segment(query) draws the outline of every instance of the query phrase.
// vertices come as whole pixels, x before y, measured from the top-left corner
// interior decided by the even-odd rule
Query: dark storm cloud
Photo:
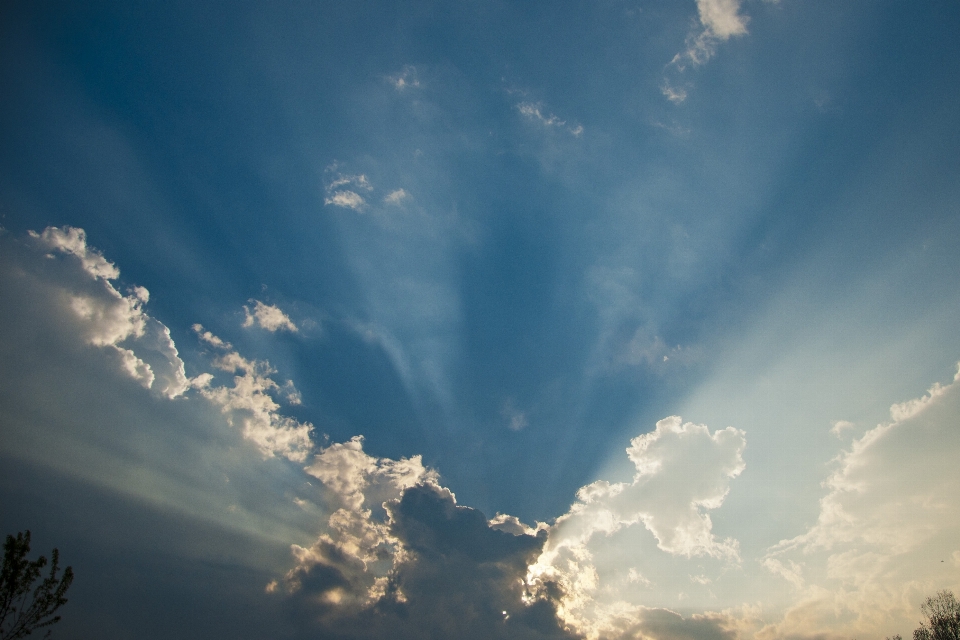
[[[317,624],[332,638],[499,638],[522,639],[573,638],[577,636],[562,629],[550,601],[523,602],[526,568],[539,554],[546,536],[516,535],[491,528],[481,511],[456,504],[453,493],[430,482],[406,489],[400,499],[388,504],[390,531],[403,547],[402,557],[388,577],[382,597],[368,605],[347,612],[331,602],[338,590],[350,584],[341,570],[330,565],[313,565],[296,573],[301,588],[291,596],[303,616],[322,614]]]

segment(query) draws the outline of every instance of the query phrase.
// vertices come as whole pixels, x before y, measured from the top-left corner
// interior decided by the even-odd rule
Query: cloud
[[[704,614],[694,614],[687,619],[675,612],[665,609],[650,609],[644,611],[641,617],[641,621],[637,626],[638,630],[645,636],[662,640],[734,640],[739,637],[736,628],[736,622],[723,614],[712,613]]]
[[[74,253],[60,250],[57,239],[83,237],[79,230],[61,227],[62,235],[0,233],[0,498],[3,521],[11,526],[43,520],[43,533],[74,567],[83,566],[82,578],[70,591],[81,605],[61,631],[65,637],[112,637],[123,629],[137,629],[137,637],[154,638],[208,633],[185,618],[171,622],[165,613],[143,625],[141,603],[163,601],[173,592],[188,593],[195,606],[224,614],[215,631],[233,638],[275,637],[277,611],[256,589],[281,570],[290,539],[304,539],[315,526],[316,515],[294,505],[292,497],[314,497],[300,466],[282,460],[263,461],[215,407],[189,389],[171,400],[166,376],[181,373],[179,356],[162,350],[174,346],[165,326],[151,316],[151,304],[140,300],[140,314],[146,316],[141,337],[132,333],[119,344],[152,369],[155,377],[149,391],[123,367],[122,355],[113,346],[92,344],[88,338],[107,334],[76,313],[70,302],[79,297],[106,308],[122,305],[109,286],[129,297],[125,283],[103,280],[121,273],[87,244],[73,243]],[[118,567],[138,584],[116,576]],[[108,312],[105,323],[116,324]]]
[[[362,211],[366,206],[366,201],[357,191],[372,191],[373,188],[365,174],[343,174],[338,171],[339,164],[335,162],[325,169],[334,177],[325,187],[326,195],[324,201],[324,205],[332,205],[352,209],[356,211]]]
[[[915,626],[916,608],[923,597],[943,588],[960,589],[955,569],[946,561],[957,551],[960,538],[960,469],[955,461],[960,444],[960,372],[949,385],[935,384],[925,396],[890,407],[891,420],[868,431],[835,459],[836,468],[824,483],[828,493],[821,499],[818,521],[806,533],[773,546],[763,561],[764,567],[794,584],[798,597],[781,622],[766,628],[761,636],[774,637],[830,632],[847,635],[889,635],[896,632],[907,633]]]
[[[353,191],[347,190],[339,190],[326,197],[324,201],[325,205],[333,205],[345,208],[349,208],[360,212],[364,207],[366,203],[362,196]]]
[[[211,350],[213,370],[186,381],[187,399],[173,404],[165,397],[145,395],[131,383],[119,394],[128,400],[132,391],[149,405],[112,404],[109,411],[125,414],[111,427],[109,443],[90,439],[104,431],[99,424],[78,441],[75,428],[65,439],[55,426],[29,451],[19,443],[19,455],[57,451],[53,464],[79,467],[85,477],[100,478],[103,468],[122,473],[99,481],[172,505],[188,504],[193,513],[231,523],[253,518],[241,494],[224,497],[222,468],[239,474],[216,455],[218,446],[233,442],[231,424],[267,458],[282,457],[297,463],[298,472],[321,482],[324,489],[309,500],[297,493],[286,497],[287,510],[268,508],[262,514],[283,511],[284,517],[307,518],[320,508],[328,513],[324,530],[312,546],[292,546],[297,564],[284,578],[267,586],[305,614],[308,626],[319,620],[321,631],[356,638],[419,638],[426,632],[469,638],[566,638],[549,601],[523,602],[526,568],[539,554],[546,536],[505,515],[488,522],[481,512],[457,504],[453,493],[439,484],[439,476],[416,456],[396,460],[366,455],[360,437],[317,450],[311,439],[312,426],[281,414],[279,400],[300,401],[293,382],[279,383],[269,362],[245,358],[229,343],[198,324],[192,326],[201,343]],[[62,383],[62,372],[48,373],[51,364],[70,356],[74,372],[102,372],[95,380],[83,378],[75,395],[89,397],[89,389],[104,380],[103,365],[116,374],[102,394],[113,398],[122,377],[160,369],[139,356],[153,347],[161,357],[170,339],[166,328],[143,311],[149,294],[139,287],[124,296],[106,278],[119,278],[119,270],[86,244],[81,230],[51,230],[16,241],[1,235],[0,276],[5,304],[0,310],[4,325],[4,354],[24,343],[50,347],[42,372],[30,371],[33,392],[37,376]],[[152,415],[170,410],[175,425],[205,444],[199,451],[177,449],[185,443],[158,426],[163,420],[148,420],[150,430],[124,426],[130,416]],[[205,473],[210,463],[218,495],[200,495],[182,475],[185,471]],[[4,412],[4,435],[12,428],[23,429],[24,409],[18,404],[16,412]],[[274,532],[262,523],[246,523],[252,532],[264,531],[273,541],[290,533],[283,524]],[[2,372],[6,381],[21,378],[5,358]],[[25,440],[16,430],[11,440],[4,436],[5,447]],[[16,359],[20,366],[35,361],[35,352]],[[37,413],[26,404],[27,426]],[[63,342],[73,347],[69,354],[58,353]],[[142,441],[151,443],[146,453],[136,449]],[[247,313],[261,323],[254,306]]]
[[[324,484],[326,506],[332,511],[325,531],[310,548],[292,546],[297,565],[280,582],[269,584],[268,591],[283,593],[309,617],[320,620],[320,627],[343,637],[372,638],[416,638],[433,635],[463,638],[566,638],[548,601],[524,603],[523,578],[529,565],[539,554],[546,534],[534,535],[514,518],[502,515],[489,523],[480,511],[458,505],[453,493],[440,485],[437,473],[423,466],[420,456],[398,460],[376,458],[363,451],[363,437],[357,436],[346,442],[333,444],[316,455],[305,470]]]
[[[697,0],[697,5],[700,21],[711,34],[722,41],[734,36],[743,35],[747,33],[746,25],[749,19],[739,14],[740,0]]]
[[[615,370],[624,367],[642,367],[647,370],[657,373],[663,373],[672,365],[688,365],[697,358],[697,349],[678,345],[669,347],[660,336],[655,334],[646,326],[639,326],[628,340],[621,340],[616,346],[616,351],[612,354],[610,367]]]
[[[405,65],[401,72],[387,78],[397,91],[402,91],[412,87],[419,88],[420,84],[417,74],[416,68],[410,65]]]
[[[5,277],[17,280],[15,288],[24,287],[34,299],[31,304],[46,306],[46,312],[62,331],[78,342],[113,352],[117,366],[144,387],[170,398],[181,396],[189,386],[181,359],[167,327],[147,314],[143,308],[150,299],[147,288],[132,286],[125,295],[110,282],[120,277],[119,269],[87,244],[84,229],[48,227],[41,233],[30,231],[23,243],[4,238],[17,263],[4,264]]]
[[[28,231],[29,235],[51,250],[57,250],[65,254],[73,255],[79,259],[84,270],[96,279],[113,280],[119,278],[120,272],[115,266],[104,258],[100,252],[86,245],[86,235],[83,229],[66,226],[62,229],[55,227],[47,227],[40,235],[33,231]]]
[[[389,516],[383,505],[386,501],[399,499],[403,490],[422,482],[437,482],[437,473],[424,467],[419,456],[399,461],[371,456],[363,451],[361,435],[343,443],[336,443],[320,451],[305,469],[306,473],[320,480],[326,489],[325,498],[331,511],[326,530],[309,549],[294,545],[293,550],[298,565],[284,578],[285,591],[293,593],[308,589],[329,603],[354,608],[369,605],[383,596],[388,574],[393,569],[401,550],[398,540],[390,533]]]
[[[531,119],[538,121],[545,126],[562,126],[567,123],[554,115],[544,116],[541,110],[543,106],[538,103],[524,102],[517,105],[517,108],[521,114]]]
[[[201,341],[210,345],[218,349],[224,349],[228,350],[233,348],[231,343],[225,341],[216,336],[209,331],[204,329],[203,326],[197,323],[191,326],[193,330]]]
[[[246,360],[237,351],[228,351],[230,345],[196,324],[193,328],[201,340],[218,349],[226,351],[214,359],[214,366],[225,372],[233,374],[233,386],[214,385],[215,376],[209,373],[198,375],[190,383],[203,396],[218,406],[231,424],[241,423],[244,438],[254,443],[265,456],[279,455],[298,462],[303,462],[314,447],[310,435],[313,426],[309,423],[303,423],[279,413],[280,405],[271,397],[272,392],[292,399],[291,404],[299,404],[299,394],[290,382],[281,387],[270,376],[276,372],[266,361]]]
[[[551,113],[545,112],[541,103],[523,102],[516,105],[519,112],[527,118],[538,123],[547,128],[563,128],[575,137],[581,137],[584,128],[580,125],[568,127],[566,121]]]
[[[667,82],[665,80],[661,87],[661,92],[667,99],[676,104],[681,103],[686,100],[688,94],[685,88],[672,86]]]
[[[633,481],[613,484],[602,480],[583,487],[577,492],[577,503],[551,527],[544,551],[529,571],[527,578],[535,594],[557,587],[561,593],[559,612],[564,622],[590,637],[597,637],[627,620],[637,619],[641,610],[625,603],[606,603],[597,598],[601,591],[600,577],[593,563],[592,542],[597,534],[608,536],[626,527],[641,523],[654,537],[660,550],[672,556],[687,557],[710,557],[736,562],[739,558],[737,541],[731,539],[719,540],[712,534],[712,522],[706,511],[720,507],[729,489],[729,482],[744,470],[742,455],[745,444],[744,432],[730,427],[711,433],[706,426],[683,422],[676,415],[657,422],[655,431],[634,438],[626,451],[636,470]]]
[[[501,416],[506,420],[508,428],[513,431],[519,431],[528,426],[529,422],[527,412],[519,409],[515,406],[512,398],[508,398],[505,402],[501,411]]]
[[[855,428],[856,425],[854,423],[844,420],[836,420],[833,424],[830,430],[831,434],[839,438],[842,437],[843,433],[851,429]]]
[[[403,201],[407,200],[410,196],[405,190],[401,188],[391,192],[384,198],[384,202],[388,204],[397,205],[401,204]]]
[[[686,39],[684,50],[676,54],[667,66],[669,74],[674,75],[683,73],[688,65],[701,66],[715,55],[717,46],[733,37],[746,35],[749,18],[740,13],[740,0],[697,0],[698,18],[703,30],[697,29],[690,32]],[[688,96],[689,85],[683,87],[677,82],[665,78],[661,86],[661,94],[676,105],[684,102]]]
[[[251,327],[257,325],[266,330],[272,332],[283,330],[295,333],[298,331],[297,327],[285,313],[275,305],[267,305],[260,301],[251,299],[250,302],[254,303],[254,309],[251,313],[250,307],[244,306],[245,318],[242,327]]]

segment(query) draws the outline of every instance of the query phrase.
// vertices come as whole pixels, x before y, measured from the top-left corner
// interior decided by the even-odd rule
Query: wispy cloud
[[[521,115],[547,128],[563,129],[575,137],[581,137],[584,128],[580,125],[567,125],[567,121],[545,110],[542,103],[526,102],[522,102],[516,105],[516,107]]]
[[[527,412],[516,407],[512,399],[507,399],[501,411],[501,416],[506,420],[508,428],[513,431],[520,431],[529,425]]]
[[[661,87],[661,92],[667,99],[676,104],[681,103],[686,100],[688,94],[686,89],[682,87],[676,87],[672,86],[665,80]]]
[[[404,189],[400,188],[391,192],[384,197],[385,204],[398,205],[410,198],[410,195]]]
[[[398,73],[387,78],[397,91],[403,91],[410,88],[420,88],[420,83],[416,67],[409,65],[405,65],[402,70]]]
[[[684,50],[677,53],[667,66],[669,76],[674,76],[673,81],[667,76],[661,85],[661,94],[676,105],[684,102],[688,96],[689,86],[677,81],[676,76],[683,73],[688,66],[698,67],[704,64],[714,56],[718,45],[733,37],[746,35],[749,18],[740,13],[740,0],[697,0],[698,16],[700,27],[690,32],[686,39]]]

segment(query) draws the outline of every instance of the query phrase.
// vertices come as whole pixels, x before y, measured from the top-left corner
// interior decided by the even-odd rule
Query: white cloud
[[[340,187],[349,185],[362,190],[371,191],[373,188],[365,174],[343,174],[336,171],[337,163],[333,163],[327,170],[334,172],[335,178],[326,187],[329,192]]]
[[[28,232],[30,236],[41,241],[41,243],[50,249],[54,249],[66,254],[70,254],[79,258],[85,271],[95,278],[101,278],[105,280],[111,280],[119,278],[119,270],[111,263],[104,258],[100,252],[86,245],[86,235],[83,229],[66,226],[62,229],[55,227],[48,227],[40,235],[33,231]]]
[[[325,185],[326,196],[324,200],[324,205],[332,205],[352,209],[356,211],[362,211],[366,206],[366,200],[357,192],[362,191],[372,191],[373,188],[365,174],[344,174],[338,171],[339,164],[335,161],[325,171],[333,176],[332,180]]]
[[[831,434],[837,437],[842,437],[843,433],[851,429],[855,428],[856,425],[854,423],[844,420],[836,420],[833,424],[830,430]]]
[[[298,330],[296,326],[286,314],[276,306],[272,305],[268,305],[260,301],[251,299],[250,302],[254,303],[254,308],[252,312],[249,307],[244,306],[245,318],[242,327],[251,327],[257,325],[268,331],[275,332],[280,330],[284,330],[296,333]]]
[[[292,380],[287,380],[279,389],[280,394],[285,398],[288,404],[296,406],[302,404],[302,393],[297,389]]]
[[[516,517],[511,515],[498,513],[495,517],[490,519],[488,523],[491,528],[507,532],[516,535],[536,535],[538,531],[549,529],[549,524],[538,522],[536,527],[532,527],[523,523]]]
[[[711,34],[721,40],[725,40],[733,36],[743,35],[747,33],[746,25],[748,21],[747,17],[739,14],[740,0],[697,0],[697,5],[700,21]]]
[[[78,337],[83,343],[115,351],[120,368],[146,388],[155,390],[172,399],[180,395],[189,387],[184,371],[184,366],[167,327],[147,314],[142,308],[149,300],[149,292],[144,287],[132,286],[125,296],[110,282],[120,277],[119,269],[86,243],[86,235],[82,229],[49,227],[41,233],[30,231],[29,235],[39,252],[47,252],[45,258],[56,260],[58,254],[74,257],[79,272],[71,272],[71,264],[62,265],[65,271],[57,281],[47,280],[35,283],[37,295],[51,295],[61,311],[70,314]]]
[[[674,87],[665,81],[661,87],[661,92],[667,99],[676,104],[682,103],[687,97],[687,91],[681,87]]]
[[[508,398],[505,402],[501,411],[501,416],[506,420],[508,428],[513,431],[520,431],[529,425],[527,412],[516,408],[512,399]]]
[[[593,564],[592,542],[597,534],[608,536],[626,527],[641,523],[655,538],[659,549],[674,557],[710,557],[736,562],[739,558],[737,541],[731,539],[719,540],[712,534],[712,522],[706,511],[720,507],[729,489],[730,480],[740,474],[744,468],[742,457],[745,441],[743,432],[730,427],[711,433],[706,426],[683,422],[673,415],[658,422],[654,431],[634,438],[626,451],[636,470],[632,482],[613,483],[598,481],[579,489],[575,503],[567,514],[556,520],[540,558],[529,568],[528,581],[534,593],[555,582],[564,594],[560,601],[559,614],[564,621],[589,637],[595,637],[640,614],[637,607],[621,602],[608,603],[596,597],[601,591],[600,576]]]
[[[199,375],[192,380],[192,385],[207,399],[219,406],[231,424],[241,423],[244,437],[255,444],[265,456],[279,455],[298,462],[303,462],[314,447],[309,435],[313,425],[279,414],[280,405],[272,398],[271,393],[285,395],[289,398],[292,392],[294,400],[299,401],[299,395],[290,383],[289,389],[279,386],[270,376],[277,372],[266,362],[245,359],[235,351],[229,351],[215,358],[214,365],[218,368],[234,375],[232,387],[213,385],[214,376],[208,373]],[[199,325],[194,325],[194,329],[202,340],[220,349],[229,348],[228,344],[206,331]]]
[[[668,70],[674,74],[683,73],[687,65],[691,64],[696,67],[704,64],[715,55],[717,46],[733,37],[746,35],[749,18],[740,13],[740,0],[697,0],[698,17],[703,29],[690,32],[686,39],[684,50],[676,54],[668,65]],[[675,83],[665,79],[661,86],[661,94],[676,105],[685,101],[688,95],[687,89],[679,87]]]
[[[388,204],[399,205],[410,197],[408,193],[403,189],[401,188],[391,192],[384,198],[384,202]]]
[[[198,323],[191,326],[193,330],[201,341],[219,349],[232,349],[232,345],[228,342],[224,341],[207,330],[206,330]]]
[[[545,126],[562,126],[567,123],[552,114],[545,116],[542,112],[542,105],[535,103],[525,102],[517,105],[519,112],[523,115],[527,117],[538,121]]]
[[[401,72],[388,78],[397,91],[402,91],[409,88],[416,88],[420,87],[420,83],[417,74],[416,68],[410,65],[405,65]]]
[[[349,208],[360,212],[364,207],[366,203],[362,196],[353,191],[347,190],[339,190],[326,197],[324,201],[325,205],[333,205],[345,208]]]
[[[837,467],[824,484],[829,493],[821,499],[818,522],[805,533],[771,548],[762,564],[794,584],[798,590],[796,602],[781,622],[764,630],[763,637],[830,632],[851,635],[908,634],[915,624],[916,608],[923,597],[943,588],[960,589],[960,580],[948,560],[957,549],[960,538],[960,467],[956,463],[956,453],[960,447],[960,372],[949,385],[934,385],[924,397],[891,406],[891,420],[868,431],[836,459]]]
[[[545,111],[541,103],[523,102],[516,105],[519,112],[524,116],[548,128],[564,128],[569,133],[575,137],[580,137],[583,132],[583,127],[579,125],[568,127],[566,121],[551,113]]]
[[[667,346],[661,337],[652,333],[648,327],[642,326],[637,328],[633,335],[613,356],[612,366],[615,368],[625,366],[642,366],[649,370],[660,373],[666,370],[668,366],[688,364],[697,357],[696,349],[676,345],[672,347]]]
[[[652,582],[641,574],[637,569],[632,567],[628,571],[628,582],[636,584],[640,584],[648,587],[653,586]]]

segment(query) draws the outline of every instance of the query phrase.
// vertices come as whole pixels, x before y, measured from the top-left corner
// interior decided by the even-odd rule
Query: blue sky
[[[922,599],[944,587],[960,592],[958,469],[960,324],[960,55],[956,2],[645,1],[535,4],[463,1],[392,4],[383,2],[10,4],[0,20],[0,452],[4,531],[33,530],[36,550],[57,546],[78,577],[57,634],[63,637],[481,637],[692,638],[879,637],[912,631]]]

